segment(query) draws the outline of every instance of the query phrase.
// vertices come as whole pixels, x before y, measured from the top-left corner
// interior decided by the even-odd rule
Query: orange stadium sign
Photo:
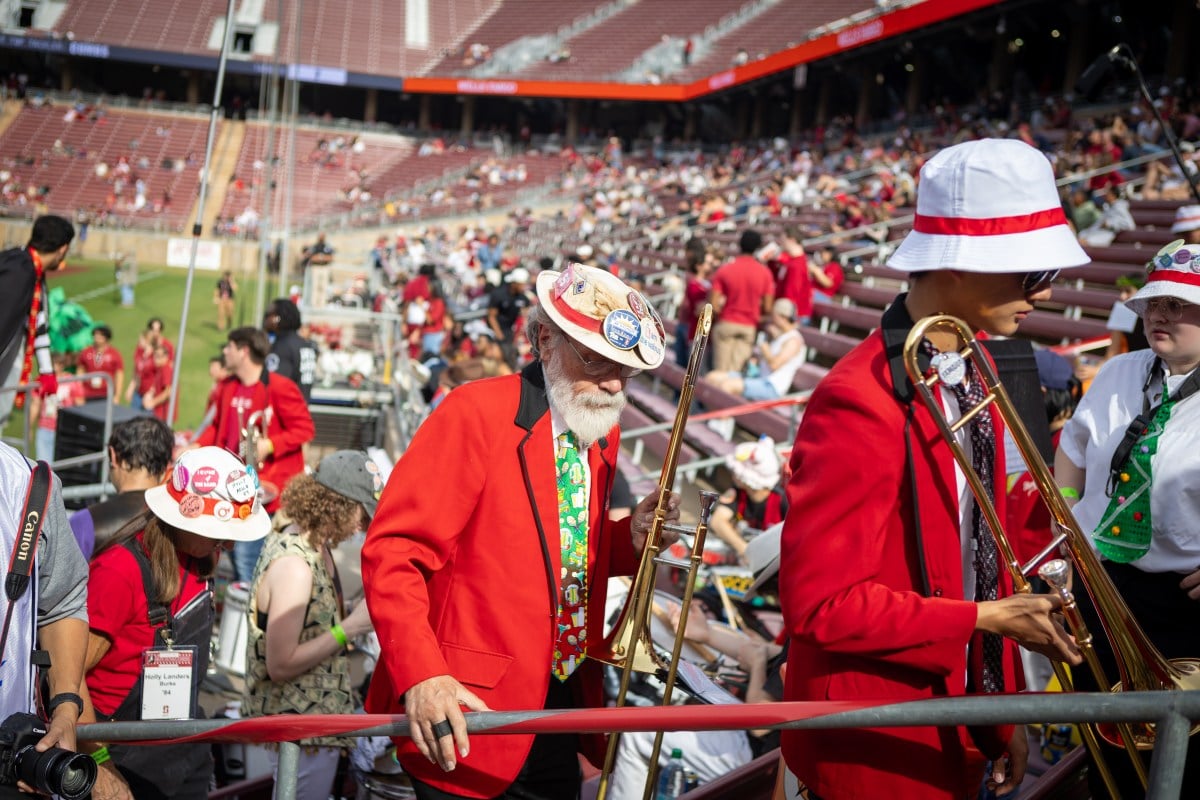
[[[604,82],[525,80],[518,78],[450,78],[410,77],[403,80],[403,92],[425,94],[481,95],[679,102],[691,100],[884,39],[892,37],[997,4],[1002,0],[927,0],[815,38],[752,63],[722,71],[687,84],[636,84]]]

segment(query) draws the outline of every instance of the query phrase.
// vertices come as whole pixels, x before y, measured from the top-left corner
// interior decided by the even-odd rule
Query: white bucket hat
[[[1188,245],[1180,238],[1161,248],[1149,263],[1146,283],[1125,305],[1140,316],[1144,313],[1148,300],[1158,297],[1173,297],[1188,303],[1200,305],[1200,245]]]
[[[1187,205],[1178,207],[1171,230],[1172,233],[1181,233],[1200,228],[1200,205]]]
[[[256,471],[248,468],[238,457],[221,447],[207,446],[183,453],[176,462],[166,483],[145,491],[145,501],[151,512],[160,520],[170,526],[212,539],[240,542],[262,539],[271,531],[271,521],[258,498],[259,482]]]
[[[886,264],[901,271],[956,270],[984,273],[1014,273],[1053,270],[1084,265],[1090,262],[1067,223],[1049,162],[1040,151],[1018,140],[985,139],[966,142],[940,151],[921,170],[913,228]]]
[[[657,313],[643,295],[606,270],[571,262],[563,272],[543,271],[537,276],[536,287],[539,302],[556,325],[574,340],[606,359],[636,369],[656,369],[665,358],[665,329]]]

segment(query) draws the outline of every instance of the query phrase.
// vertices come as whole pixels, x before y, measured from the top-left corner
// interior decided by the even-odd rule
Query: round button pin
[[[957,386],[962,384],[966,377],[966,362],[960,354],[954,351],[949,351],[936,354],[931,361],[931,365],[941,382],[949,386]]]
[[[642,334],[642,329],[639,319],[629,311],[624,309],[617,309],[610,312],[603,321],[603,334],[608,343],[620,350],[630,350],[638,344]]]
[[[180,499],[179,506],[179,511],[182,516],[186,518],[193,519],[198,517],[203,513],[204,507],[204,502],[202,498],[193,494],[186,494]]]
[[[192,488],[198,494],[208,494],[218,487],[219,479],[219,474],[216,468],[205,466],[197,469],[192,478]]]
[[[641,336],[637,346],[638,353],[647,363],[652,364],[660,363],[664,355],[664,340],[658,333],[656,321],[648,317],[641,320]]]

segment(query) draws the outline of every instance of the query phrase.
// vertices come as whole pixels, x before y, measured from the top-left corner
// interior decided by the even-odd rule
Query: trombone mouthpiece
[[[1057,591],[1066,590],[1070,582],[1072,568],[1070,563],[1064,559],[1053,559],[1042,565],[1038,570],[1038,575]]]
[[[700,523],[706,526],[709,522],[710,517],[719,499],[719,494],[711,491],[700,491]]]

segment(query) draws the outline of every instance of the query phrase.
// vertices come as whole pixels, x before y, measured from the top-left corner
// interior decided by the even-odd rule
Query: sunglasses
[[[584,358],[570,338],[564,334],[562,338],[566,341],[581,363],[583,371],[589,378],[599,379],[608,377],[616,373],[623,379],[628,379],[640,374],[642,369],[621,365],[607,359],[601,358],[590,360]]]
[[[1157,314],[1172,322],[1176,322],[1180,320],[1185,310],[1194,304],[1184,302],[1174,297],[1157,297],[1146,300],[1144,315]]]
[[[1046,287],[1058,278],[1060,270],[1047,270],[1025,273],[1022,279],[1022,287],[1025,293],[1032,293]]]

